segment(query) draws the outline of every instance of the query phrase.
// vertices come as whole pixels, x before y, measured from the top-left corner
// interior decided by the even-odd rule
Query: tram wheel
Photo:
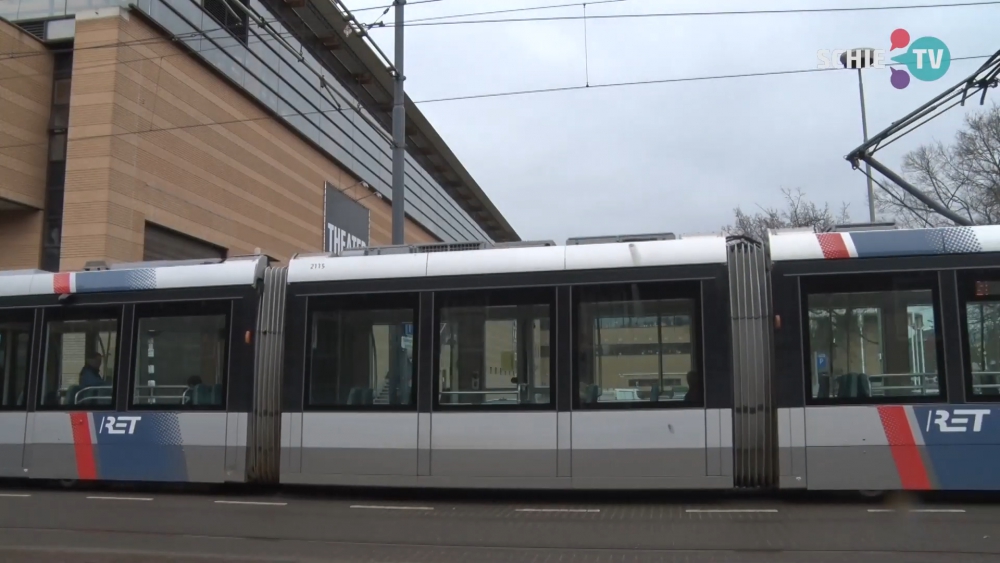
[[[885,490],[860,490],[859,493],[862,497],[870,499],[877,499],[882,498],[885,494]]]
[[[71,489],[77,486],[79,480],[73,479],[63,479],[59,480],[59,484],[62,488],[67,489]]]

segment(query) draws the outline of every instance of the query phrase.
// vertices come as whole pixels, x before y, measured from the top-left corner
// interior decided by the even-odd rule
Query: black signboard
[[[370,211],[329,183],[326,183],[324,201],[324,252],[339,253],[344,250],[369,246],[370,232]]]

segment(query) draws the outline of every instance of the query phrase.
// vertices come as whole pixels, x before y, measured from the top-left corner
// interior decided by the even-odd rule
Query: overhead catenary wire
[[[291,115],[266,116],[181,125],[148,129],[143,131],[112,133],[87,136],[86,139],[105,138],[175,131],[201,127],[211,127],[274,120],[281,118],[343,112],[347,109],[333,109],[305,112],[297,112]],[[588,88],[595,88],[692,81],[752,77],[777,76],[796,73],[827,72],[853,70],[840,68],[814,69],[797,70],[739,74],[716,76],[695,77],[631,82],[599,85],[592,85]],[[476,96],[441,99],[435,101],[444,101],[536,93],[587,89],[587,86],[573,86],[570,87],[480,95]],[[43,145],[49,141],[45,140],[40,142],[0,146],[0,150],[5,150]],[[992,55],[957,57],[951,60],[966,60],[988,58]],[[429,100],[415,103],[430,103],[436,100]],[[108,64],[122,64],[120,63],[104,63]]]
[[[514,96],[536,94],[563,92],[578,90],[673,83],[772,76],[804,74],[819,72],[854,70],[841,68],[810,68],[803,69],[780,71],[772,71],[704,76],[644,80],[558,87],[478,94],[427,99],[415,101],[416,104],[424,104]],[[979,55],[981,56],[953,57],[951,61],[979,59],[988,58],[993,55]],[[885,66],[901,66],[903,63],[890,63]]]
[[[971,7],[994,5],[1000,4],[1000,0],[982,0],[973,2],[925,4],[915,4],[884,6],[805,8],[761,10],[736,10],[722,11],[676,12],[590,15],[586,18],[600,20],[693,17],[772,15],[876,11]],[[456,21],[416,21],[403,23],[408,27],[515,23],[568,21],[583,20],[585,16],[565,15],[567,16],[540,16],[524,18],[479,19]]]
[[[443,1],[444,0],[407,0],[407,6],[411,6],[416,5],[432,3]],[[354,9],[350,11],[357,13],[357,12],[374,11],[382,9],[381,5]]]
[[[626,2],[631,0],[594,0],[587,2],[578,2],[537,6],[503,9],[478,12],[433,16],[409,19],[408,22],[418,22],[460,18],[465,17],[477,17],[481,16],[532,11],[537,11],[573,7],[578,7],[584,4],[591,5],[605,4]]]

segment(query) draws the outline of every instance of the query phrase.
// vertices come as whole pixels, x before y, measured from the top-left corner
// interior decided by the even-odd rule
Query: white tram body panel
[[[299,484],[508,488],[723,488],[733,487],[733,425],[731,408],[682,407],[587,410],[550,399],[546,405],[492,410],[490,406],[452,408],[438,403],[437,387],[431,401],[428,369],[415,369],[416,389],[429,395],[402,409],[316,408],[282,409],[281,482]],[[473,292],[506,287],[532,290],[606,283],[628,283],[634,279],[656,286],[659,275],[634,276],[641,271],[659,271],[665,281],[685,278],[684,266],[714,267],[724,280],[728,255],[725,237],[698,237],[689,239],[351,256],[305,256],[288,263],[289,310],[305,311],[292,305],[294,299],[314,300],[337,295],[419,292],[437,301],[450,292]],[[560,367],[551,374],[550,388],[537,393],[554,395],[569,371]],[[558,326],[561,320],[553,317],[550,339],[553,349],[568,325]],[[414,347],[424,353],[437,350],[418,341],[423,329],[416,329]],[[423,323],[431,312],[421,305],[415,324]],[[307,319],[289,317],[289,322],[304,325]],[[302,366],[285,377],[300,377]],[[428,325],[440,331],[436,316]],[[309,396],[308,380],[300,392]]]

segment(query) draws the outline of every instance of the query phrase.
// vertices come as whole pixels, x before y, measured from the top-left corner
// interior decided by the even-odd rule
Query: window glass
[[[388,306],[367,308],[357,307],[313,312],[311,320],[310,372],[307,404],[314,407],[334,407],[339,406],[370,407],[414,405],[414,339],[413,334],[414,310],[410,308],[392,308]]]
[[[942,395],[938,376],[937,335],[932,290],[921,290],[812,294],[808,296],[809,343],[812,397],[824,399],[909,398]]]
[[[67,78],[54,80],[53,93],[52,105],[68,105],[70,101],[71,89],[71,79]]]
[[[479,405],[486,406],[551,403],[551,351],[550,306],[546,304],[500,305],[441,307],[439,319],[439,405]]]
[[[8,322],[4,319],[4,315],[0,312],[0,407],[23,407],[25,403],[25,396],[29,365],[31,326],[31,322]]]
[[[65,161],[66,157],[67,136],[63,133],[51,135],[49,149],[49,161]]]
[[[986,398],[1000,394],[1000,302],[997,298],[1000,293],[1000,281],[977,281],[974,288],[976,302],[971,301],[966,304],[967,340],[969,347],[969,362],[972,396]]]
[[[165,405],[174,408],[224,407],[224,386],[227,361],[228,330],[225,314],[145,317],[138,320],[136,363],[132,403],[139,406]]]
[[[112,315],[100,315],[83,320],[53,320],[46,324],[46,348],[45,365],[41,390],[41,405],[53,407],[60,406],[87,409],[106,409],[112,406],[117,353],[117,332],[118,320]]]
[[[701,406],[704,401],[694,339],[693,320],[696,303],[695,299],[645,298],[635,290],[634,295],[606,293],[580,302],[577,340],[579,403],[584,409],[603,404],[630,403],[671,403]]]

